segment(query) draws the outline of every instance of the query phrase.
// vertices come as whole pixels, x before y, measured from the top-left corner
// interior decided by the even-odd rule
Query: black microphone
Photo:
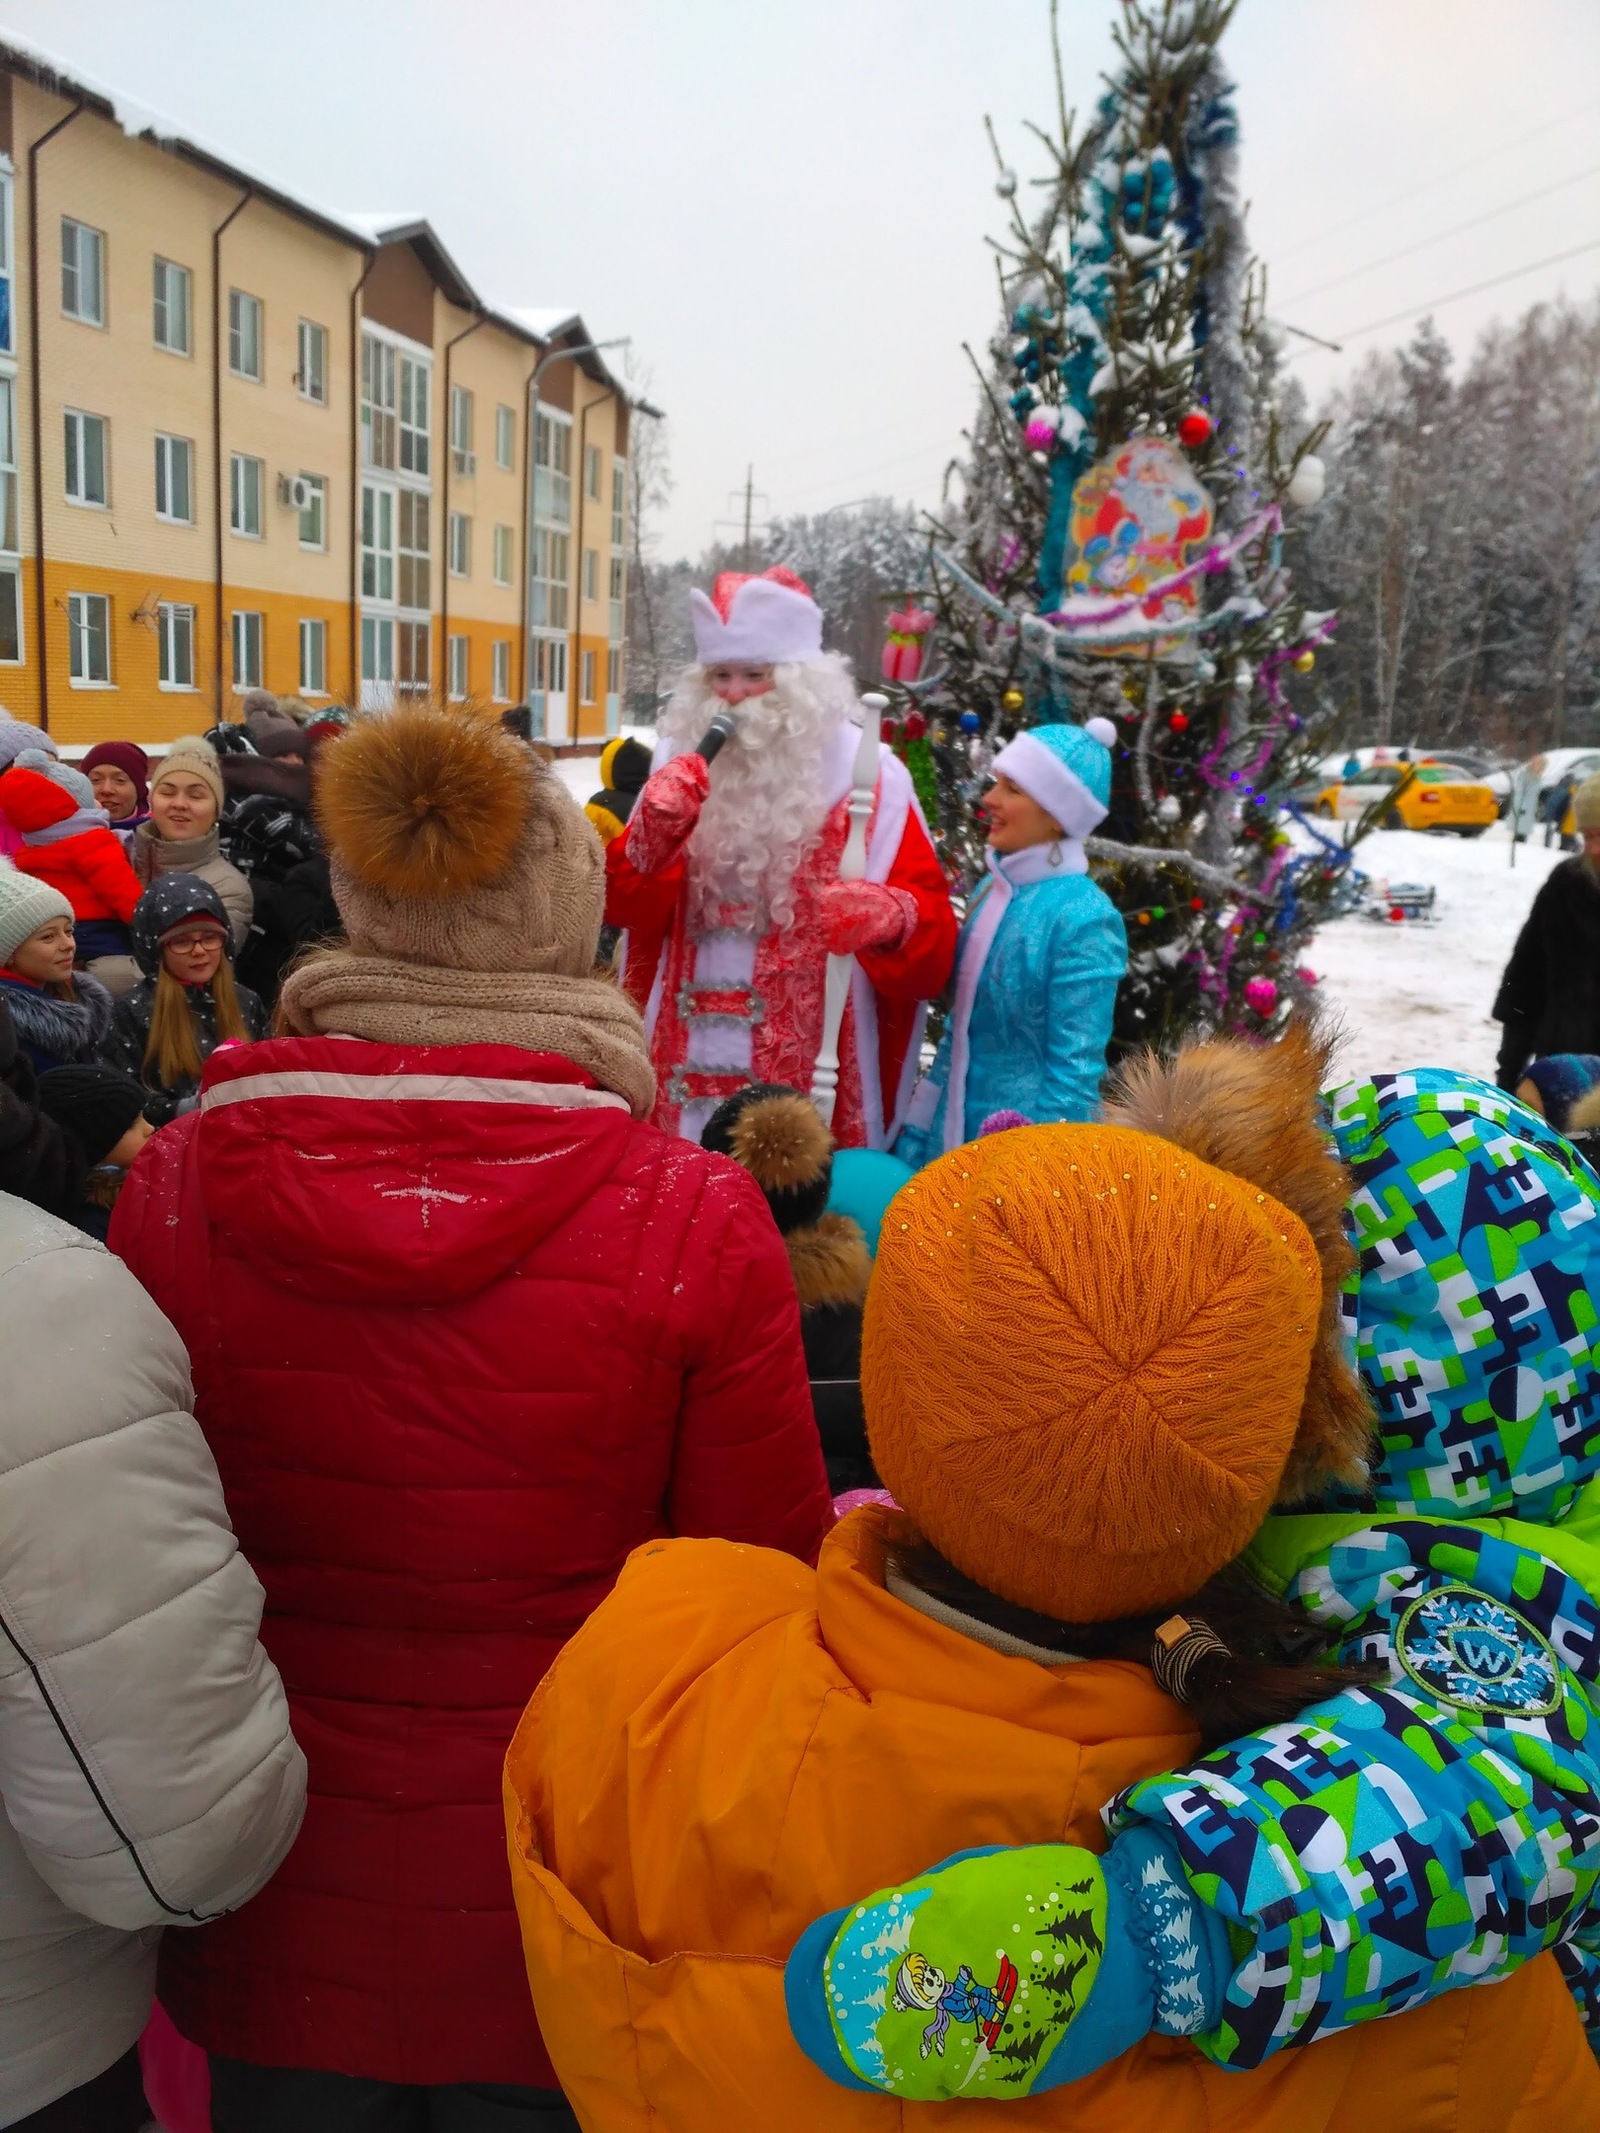
[[[712,763],[724,745],[737,731],[737,722],[731,708],[725,706],[716,713],[695,751],[708,765]]]

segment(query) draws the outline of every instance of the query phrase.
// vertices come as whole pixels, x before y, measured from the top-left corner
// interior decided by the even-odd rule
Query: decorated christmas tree
[[[899,747],[937,780],[939,838],[952,872],[970,884],[982,867],[982,833],[972,811],[996,745],[1019,727],[1108,716],[1117,729],[1111,814],[1089,846],[1094,872],[1129,922],[1130,968],[1119,995],[1114,1050],[1216,1028],[1260,1031],[1277,1026],[1313,982],[1302,961],[1309,935],[1345,891],[1349,854],[1313,830],[1294,827],[1287,791],[1308,766],[1330,713],[1309,677],[1334,618],[1305,611],[1287,566],[1298,518],[1322,493],[1317,431],[1286,437],[1278,393],[1279,335],[1264,316],[1264,277],[1249,259],[1237,183],[1237,113],[1218,49],[1236,0],[1119,0],[1116,68],[1091,122],[1080,133],[1067,110],[1058,56],[1056,125],[1035,131],[1050,160],[1032,215],[995,146],[1012,228],[998,251],[1003,316],[951,504],[934,531],[927,584],[893,616],[886,662]]]

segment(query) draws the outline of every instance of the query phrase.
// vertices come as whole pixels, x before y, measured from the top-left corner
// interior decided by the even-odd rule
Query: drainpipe
[[[31,144],[28,157],[31,411],[36,592],[35,605],[35,629],[39,677],[39,711],[41,731],[49,732],[48,671],[46,632],[45,546],[43,500],[41,373],[39,286],[40,282],[38,191],[38,157],[43,147],[81,115],[86,106],[80,99],[75,108]]]
[[[536,428],[540,405],[539,380],[544,370],[556,362],[631,344],[631,336],[622,336],[599,343],[590,343],[548,350],[535,365],[529,381],[527,432],[526,442],[528,473],[524,503],[525,509],[522,618],[525,680],[531,680],[531,627],[529,601],[531,574],[531,544],[537,519],[533,501],[537,477],[536,446]],[[579,579],[581,616],[581,553]]]
[[[445,448],[442,496],[442,515],[444,522],[445,541],[441,582],[441,651],[445,700],[449,695],[449,636],[448,632],[450,565],[450,488],[454,449],[451,362],[453,349],[460,342],[478,331],[488,320],[480,313],[471,324],[445,344],[443,370],[443,392],[445,423]]]
[[[374,248],[352,290],[350,302],[351,417],[350,464],[351,471],[350,496],[352,511],[349,562],[349,703],[353,711],[360,703],[359,641],[359,568],[361,525],[360,438],[360,297],[379,257]]]
[[[587,495],[586,444],[588,414],[597,402],[588,399],[583,405],[578,425],[576,465],[578,471],[579,493],[575,530],[577,558],[573,645],[571,664],[573,715],[571,739],[575,744],[581,740],[581,671],[585,564],[583,543]]]
[[[225,722],[228,716],[227,699],[224,683],[225,566],[224,555],[224,482],[222,452],[222,334],[221,241],[225,232],[254,197],[254,187],[247,187],[227,216],[212,232],[213,315],[212,400],[214,475],[214,681],[217,723]],[[264,511],[268,500],[262,497]]]
[[[536,400],[535,387],[538,365],[537,361],[525,381],[524,459],[521,504],[520,548],[517,563],[520,575],[519,624],[520,643],[519,658],[520,679],[516,701],[528,705],[531,679],[529,657],[530,647],[529,605],[531,561],[530,543],[532,532],[531,512],[533,471],[533,412]]]

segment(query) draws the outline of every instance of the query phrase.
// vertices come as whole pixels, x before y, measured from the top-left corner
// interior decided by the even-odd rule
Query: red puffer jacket
[[[534,2023],[511,1893],[500,1804],[501,1762],[526,1700],[559,1649],[608,1591],[631,1548],[661,1534],[723,1535],[812,1558],[831,1518],[786,1254],[758,1188],[739,1168],[637,1122],[568,1060],[500,1046],[406,1048],[330,1038],[276,1040],[212,1056],[199,1109],[153,1138],[121,1193],[110,1240],[186,1339],[204,1427],[243,1549],[267,1588],[262,1640],[282,1673],[311,1778],[307,1817],[297,1845],[266,1890],[232,1918],[165,1938],[160,1995],[185,2035],[227,2057],[410,2083],[555,2083]]]

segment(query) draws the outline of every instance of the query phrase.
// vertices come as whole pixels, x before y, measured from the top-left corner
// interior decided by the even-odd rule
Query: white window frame
[[[326,552],[328,544],[327,511],[327,484],[325,478],[302,472],[300,478],[307,482],[312,492],[311,502],[297,514],[300,549],[310,552]],[[316,538],[307,538],[308,517],[320,530]]]
[[[431,476],[431,356],[411,356],[402,348],[399,358],[399,471],[425,481]]]
[[[299,689],[302,697],[320,697],[327,695],[327,623],[321,618],[302,618],[298,625],[299,647]]]
[[[167,433],[157,432],[155,436],[155,516],[163,523],[187,526],[194,525],[194,478],[195,456],[193,441]],[[180,459],[184,462],[183,484],[189,509],[180,513],[171,508],[174,489],[174,471]]]
[[[472,520],[469,514],[452,510],[449,517],[448,542],[448,571],[453,578],[466,579],[471,576]]]
[[[471,389],[458,384],[451,384],[449,419],[453,472],[465,478],[475,477],[476,463],[473,441],[475,410],[475,396]]]
[[[585,604],[598,604],[598,549],[586,548],[583,553],[582,566],[582,597]]]
[[[195,693],[197,611],[193,604],[162,602],[157,606],[158,660],[158,689],[168,693]],[[177,679],[173,670],[182,663],[176,656],[181,649],[186,652],[187,680]]]
[[[588,501],[596,503],[601,502],[603,462],[602,448],[596,444],[586,444],[584,448],[585,465],[584,470],[585,495]]]
[[[395,664],[395,619],[389,615],[364,614],[361,619],[361,679],[365,690],[391,690],[394,682]]]
[[[230,616],[230,628],[233,694],[242,694],[251,689],[264,687],[265,649],[265,617],[263,611],[233,610]]]
[[[612,474],[611,542],[614,550],[621,551],[626,547],[627,489],[627,461],[618,457],[613,459]]]
[[[112,600],[108,594],[72,592],[67,595],[69,642],[69,686],[81,689],[105,689],[114,687],[112,656]],[[88,674],[85,653],[92,643],[95,625],[91,615],[91,609],[98,610],[100,635],[103,643],[105,672],[100,675]]]
[[[510,683],[512,646],[510,640],[495,640],[491,647],[491,699],[497,703],[508,703],[510,699]]]
[[[622,658],[623,647],[619,644],[613,644],[607,650],[607,693],[608,697],[620,694],[621,688]]]
[[[384,482],[363,482],[360,505],[361,591],[362,601],[394,606],[397,557],[396,524],[398,490]]]
[[[0,352],[10,355],[15,349],[14,198],[12,167],[9,157],[0,152]]]
[[[451,633],[447,641],[447,655],[448,693],[450,701],[464,701],[469,694],[470,662],[470,637],[466,634]]]
[[[496,464],[500,469],[514,471],[516,439],[516,412],[515,407],[502,403],[497,405],[495,418]]]
[[[102,330],[106,324],[106,234],[95,227],[63,214],[61,221],[61,307],[63,316]],[[85,253],[91,262],[88,278],[92,290],[93,308],[84,308]]]
[[[191,270],[159,254],[152,257],[152,342],[156,349],[185,358],[192,357],[193,279]],[[176,316],[181,338],[171,338]]]
[[[76,458],[79,486],[76,491],[70,486],[71,460],[65,457],[66,449],[64,441],[64,492],[66,501],[80,508],[109,510],[110,469],[109,420],[105,417],[91,412],[68,407],[64,412],[64,437],[75,434],[76,442],[72,456]],[[98,498],[85,493],[84,480],[88,457],[85,447],[88,424],[99,425],[102,493]]]
[[[580,705],[591,706],[597,702],[597,659],[594,649],[583,649],[580,654]]]
[[[515,530],[511,525],[496,524],[493,533],[493,581],[497,586],[508,587],[514,582]]]
[[[239,288],[230,288],[228,299],[228,365],[232,376],[251,382],[264,383],[264,303],[261,299]],[[245,358],[253,352],[255,368],[246,367]],[[253,340],[253,350],[247,344]]]
[[[328,404],[327,374],[329,342],[328,329],[319,323],[301,318],[297,327],[297,355],[298,365],[295,382],[300,397],[310,403],[324,406]]]
[[[20,555],[19,486],[16,420],[17,391],[15,374],[8,368],[0,365],[0,555]]]
[[[264,501],[265,481],[265,462],[251,454],[233,453],[230,457],[230,529],[235,537],[256,540],[265,539]],[[245,523],[252,485],[254,493],[254,526]],[[250,468],[254,470],[253,486],[247,472]]]
[[[562,529],[540,526],[534,530],[530,614],[533,627],[565,632],[568,625],[570,594],[570,535]]]
[[[0,651],[0,666],[21,665],[25,663],[26,653],[20,562],[0,562],[0,582],[9,583],[11,590],[9,596],[16,627],[16,654],[10,658]],[[1,604],[6,596],[0,596]]]
[[[565,530],[572,524],[572,491],[571,458],[573,427],[571,415],[552,408],[539,409],[534,440],[534,522]]]

